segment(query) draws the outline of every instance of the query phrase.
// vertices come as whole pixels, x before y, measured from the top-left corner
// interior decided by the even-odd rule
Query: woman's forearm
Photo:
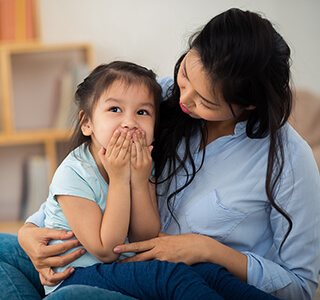
[[[247,282],[247,256],[209,237],[199,235],[199,241],[201,241],[199,247],[202,257],[199,262],[209,262],[213,263],[218,264],[227,268],[229,272],[233,273],[233,274],[244,282]]]

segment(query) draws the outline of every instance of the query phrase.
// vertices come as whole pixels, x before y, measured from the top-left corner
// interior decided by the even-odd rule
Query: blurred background
[[[309,89],[320,95],[320,61],[319,57],[320,49],[320,0],[267,0],[164,0],[160,1],[152,0],[57,0],[40,0],[40,22],[42,26],[42,38],[44,43],[62,43],[83,41],[89,42],[95,47],[97,63],[107,62],[116,59],[128,59],[152,68],[161,76],[171,75],[175,63],[180,54],[186,47],[189,36],[217,14],[232,7],[236,7],[261,13],[273,23],[291,47],[293,54],[293,70],[295,86]]]
[[[292,51],[292,62],[293,84],[296,89],[303,92],[320,103],[320,58],[320,0],[314,0],[171,0],[37,0],[0,0],[0,162],[0,231],[14,231],[26,217],[36,210],[45,199],[52,174],[67,152],[66,146],[70,131],[67,121],[72,117],[65,112],[72,111],[72,95],[75,87],[94,66],[114,60],[126,60],[133,61],[153,69],[160,77],[172,75],[175,62],[187,46],[188,38],[218,13],[232,7],[258,12],[271,21],[290,46]],[[14,6],[15,13],[20,4],[27,10],[31,4],[31,20],[29,25],[30,12],[16,17],[14,26],[8,18],[8,13],[4,11],[4,3]],[[4,37],[13,26],[31,28],[24,36]],[[22,18],[26,22],[21,25]]]

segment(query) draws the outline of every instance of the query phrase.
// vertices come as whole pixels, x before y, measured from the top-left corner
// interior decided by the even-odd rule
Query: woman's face
[[[122,131],[125,129],[133,133],[137,130],[143,130],[146,134],[147,145],[150,145],[154,138],[155,112],[154,96],[145,85],[133,83],[129,85],[119,80],[117,80],[104,92],[98,100],[91,117],[82,125],[82,131],[84,135],[91,135],[92,145],[97,152],[102,147],[107,148],[109,142],[116,129],[117,130]]]
[[[177,82],[180,89],[180,105],[182,110],[193,118],[202,119],[209,121],[224,121],[234,119],[234,117],[228,103],[227,105],[217,89],[215,94],[212,87],[208,79],[199,56],[195,50],[190,50],[181,63],[177,78]],[[237,105],[232,105],[232,109],[237,117],[241,115],[246,110]]]

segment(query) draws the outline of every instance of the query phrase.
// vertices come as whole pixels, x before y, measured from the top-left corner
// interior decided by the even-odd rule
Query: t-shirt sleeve
[[[94,176],[90,176],[90,168],[76,168],[71,165],[66,165],[58,168],[53,178],[50,188],[50,192],[54,199],[58,195],[66,195],[80,197],[95,201],[95,192],[94,188],[96,184]]]

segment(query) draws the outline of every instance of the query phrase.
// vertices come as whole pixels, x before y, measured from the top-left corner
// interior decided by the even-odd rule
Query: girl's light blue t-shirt
[[[66,195],[80,197],[96,202],[103,213],[105,209],[108,190],[108,185],[99,171],[95,161],[90,152],[89,147],[84,144],[82,144],[68,155],[55,172],[52,182],[49,189],[49,195],[46,202],[45,213],[45,227],[55,229],[61,229],[69,231],[72,231],[60,206],[56,199],[56,195]],[[67,267],[81,267],[90,266],[97,263],[103,263],[87,251],[86,253],[74,261],[63,267],[53,268],[56,273],[64,271]],[[57,288],[58,285],[54,286],[45,286],[45,290],[46,294],[50,293]],[[54,244],[63,242],[63,240],[51,240],[49,244]],[[73,252],[76,249],[72,249],[65,252],[63,255]],[[121,255],[120,260],[131,255]]]

